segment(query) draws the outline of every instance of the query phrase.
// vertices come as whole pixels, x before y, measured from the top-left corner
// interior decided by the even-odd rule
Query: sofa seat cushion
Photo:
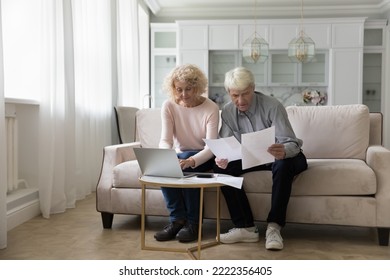
[[[138,179],[141,175],[141,172],[137,161],[135,160],[130,160],[132,161],[128,161],[121,163],[114,167],[113,172],[113,180],[112,184],[114,188],[142,188]]]
[[[373,170],[362,160],[352,159],[308,159],[308,169],[300,174],[294,179],[292,191],[292,195],[299,196],[324,195],[372,195],[376,193],[376,177]],[[271,193],[272,183],[272,173],[269,171],[257,171],[244,174],[244,188],[247,193]]]

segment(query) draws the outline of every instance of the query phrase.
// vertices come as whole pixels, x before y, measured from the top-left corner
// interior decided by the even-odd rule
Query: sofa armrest
[[[376,175],[377,183],[377,191],[375,195],[375,198],[377,202],[377,220],[376,222],[378,227],[390,228],[390,221],[389,217],[390,209],[390,151],[384,147],[379,145],[374,146],[369,146],[367,150],[367,155],[366,160],[368,165],[372,168]]]
[[[133,143],[128,143],[108,146],[104,147],[103,152],[102,168],[101,169],[100,175],[96,189],[96,203],[97,211],[102,212],[112,212],[111,199],[111,192],[113,177],[113,170],[115,166],[123,162],[137,159],[136,158],[133,149],[135,147],[141,147],[140,142],[131,142]]]

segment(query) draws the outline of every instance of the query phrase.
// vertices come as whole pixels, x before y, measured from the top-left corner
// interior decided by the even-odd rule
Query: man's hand
[[[223,159],[215,158],[216,165],[220,168],[222,169],[226,169],[226,168],[228,164],[228,160],[227,159]]]
[[[285,158],[286,154],[285,149],[283,144],[272,144],[267,150],[270,154],[274,156],[274,158],[278,160],[283,159]]]

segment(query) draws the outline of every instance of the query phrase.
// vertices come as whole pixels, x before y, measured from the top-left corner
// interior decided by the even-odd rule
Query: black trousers
[[[228,174],[234,176],[239,176],[245,173],[262,170],[268,170],[272,171],[273,184],[272,189],[271,208],[267,220],[268,223],[273,222],[278,224],[283,227],[286,222],[286,215],[289,199],[291,194],[292,184],[294,177],[303,171],[307,169],[307,161],[305,156],[301,151],[297,156],[281,160],[277,160],[271,164],[258,166],[243,170],[241,160],[233,161],[229,163],[226,169],[222,169],[215,165],[213,168],[215,173]],[[240,189],[227,186],[221,188],[227,204],[233,224],[238,228],[250,227],[254,226],[254,221],[252,213],[244,188]]]

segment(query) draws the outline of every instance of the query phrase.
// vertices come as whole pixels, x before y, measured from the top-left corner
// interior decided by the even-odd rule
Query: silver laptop
[[[176,152],[174,149],[148,148],[134,148],[134,152],[143,175],[152,176],[164,177],[179,178],[185,178],[197,175],[197,173],[185,172],[183,173],[178,160]]]

